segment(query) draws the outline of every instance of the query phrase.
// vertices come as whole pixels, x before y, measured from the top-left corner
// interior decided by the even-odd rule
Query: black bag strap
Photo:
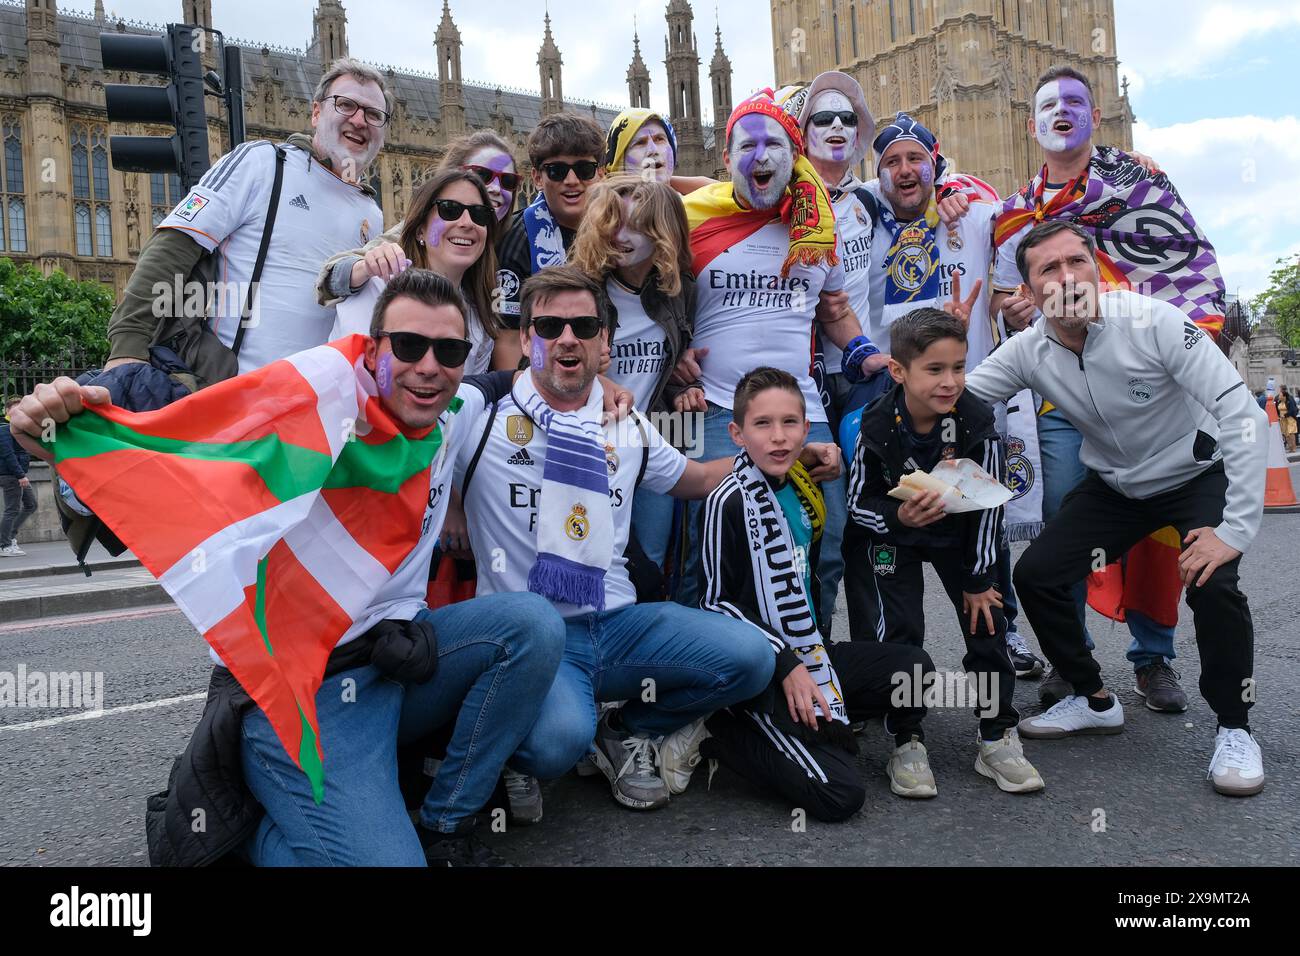
[[[489,409],[485,428],[473,455],[466,468],[461,487],[461,499],[463,503],[466,499],[472,478],[490,435],[498,410],[499,400],[492,403]]]
[[[634,487],[634,490],[639,487],[643,479],[648,466],[649,450],[649,437],[646,430],[642,416],[638,413],[634,412],[638,429],[640,434],[642,446],[642,454],[640,466]]]
[[[267,255],[277,213],[287,153],[283,145],[275,145],[275,171],[266,218],[257,255],[250,279],[248,291],[241,314],[241,320],[231,350],[235,356],[239,354],[251,314],[254,293],[258,286]]]
[[[864,187],[860,187],[854,191],[854,194],[863,205],[867,212],[873,229],[879,220],[879,205],[876,199],[869,190]]]

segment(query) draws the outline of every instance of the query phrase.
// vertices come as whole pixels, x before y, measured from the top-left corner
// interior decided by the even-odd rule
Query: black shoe
[[[1138,668],[1136,672],[1136,692],[1145,699],[1147,708],[1157,712],[1180,713],[1185,712],[1188,707],[1187,698],[1179,683],[1180,676],[1167,662],[1161,661]]]
[[[426,831],[421,828],[421,838],[425,848],[425,857],[430,867],[507,867],[511,866],[480,840],[475,832],[445,833]]]

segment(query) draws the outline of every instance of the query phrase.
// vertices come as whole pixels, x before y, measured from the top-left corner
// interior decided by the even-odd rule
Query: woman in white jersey
[[[414,192],[404,221],[361,248],[342,253],[327,262],[318,281],[318,296],[339,301],[337,331],[340,335],[368,330],[369,304],[390,278],[413,265],[439,273],[460,287],[469,305],[468,332],[474,347],[466,364],[466,374],[516,367],[520,352],[516,337],[499,335],[501,327],[493,302],[496,279],[495,243],[500,224],[486,185],[475,171],[451,168],[441,170]]]
[[[668,185],[626,174],[607,178],[591,188],[587,208],[568,257],[570,262],[603,282],[614,309],[614,331],[611,336],[609,378],[634,394],[636,410],[651,416],[652,423],[672,410],[672,400],[680,387],[669,384],[669,377],[693,334],[696,296],[695,281],[690,268],[688,225],[680,198]],[[673,498],[640,489],[634,498],[633,530],[648,559],[662,567],[668,546],[673,519]],[[679,428],[668,439],[688,437]]]

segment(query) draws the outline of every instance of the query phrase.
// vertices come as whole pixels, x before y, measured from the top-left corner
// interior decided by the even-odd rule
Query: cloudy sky
[[[1162,163],[1219,252],[1228,290],[1248,297],[1261,291],[1277,257],[1300,254],[1300,193],[1291,182],[1300,163],[1300,125],[1295,104],[1296,63],[1300,56],[1300,8],[1291,0],[1253,0],[1249,5],[1202,0],[1116,0],[1118,52],[1136,116],[1135,147]],[[652,102],[666,108],[663,50],[665,0],[633,0],[600,4],[585,0],[551,0],[552,29],[564,59],[565,95],[621,106],[625,104],[634,14],[640,29],[642,54],[652,73]],[[543,4],[534,0],[452,1],[452,12],[463,38],[462,71],[466,79],[527,89],[538,88],[536,57],[542,31]],[[368,61],[434,72],[433,35],[441,15],[438,0],[346,0],[350,52]],[[715,8],[734,69],[733,92],[737,99],[772,82],[771,24],[768,5],[760,0],[695,0],[696,32],[705,69],[714,49]],[[302,49],[309,41],[314,0],[213,0],[215,26],[230,36]],[[108,12],[155,23],[179,19],[180,0],[106,0]],[[93,2],[60,5],[89,9]],[[702,89],[708,118],[708,86]]]

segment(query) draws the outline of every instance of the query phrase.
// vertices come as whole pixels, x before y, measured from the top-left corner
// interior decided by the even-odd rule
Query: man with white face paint
[[[237,351],[239,370],[246,373],[287,355],[325,343],[335,320],[335,309],[315,302],[314,276],[321,263],[337,252],[364,244],[383,230],[383,217],[362,177],[382,147],[391,106],[381,73],[366,65],[346,58],[335,61],[314,92],[311,116],[314,135],[295,134],[281,147],[261,139],[244,142],[218,161],[160,224],[143,249],[109,326],[110,358],[105,370],[131,362],[147,363],[158,327],[173,311],[162,304],[156,289],[181,289],[204,254],[220,249],[219,281],[234,284],[239,294],[218,296],[217,312],[208,318],[221,343]],[[246,324],[240,319],[265,228],[276,168],[283,162],[283,178],[276,215],[252,313]]]
[[[676,165],[676,143],[675,132],[668,120],[657,113],[643,108],[631,108],[619,114],[614,120],[607,135],[605,161],[608,176],[624,173],[668,184],[673,176]]]
[[[812,441],[832,442],[833,438],[810,369],[813,329],[818,322],[831,342],[844,347],[862,330],[851,309],[816,317],[819,295],[844,288],[844,270],[836,249],[833,212],[823,182],[805,156],[798,120],[775,103],[771,91],[764,91],[738,105],[727,122],[725,160],[731,180],[706,186],[684,197],[691,232],[692,268],[697,278],[698,300],[693,347],[699,351],[702,386],[679,396],[679,408],[700,407],[691,400],[706,399],[703,442],[705,459],[735,456],[735,446],[727,429],[736,386],[746,373],[764,364],[779,367],[796,377],[805,398]],[[827,513],[818,571],[821,582],[818,621],[830,622],[843,568],[839,540],[847,515],[844,482],[840,478],[823,486]],[[690,549],[681,599],[690,602],[697,593],[698,548]],[[694,531],[699,517],[691,514],[688,525]]]
[[[1039,79],[1029,131],[1043,148],[1045,164],[1038,176],[1006,201],[996,221],[992,312],[1014,331],[1042,319],[1015,266],[1020,240],[1040,221],[1063,219],[1083,226],[1096,242],[1103,283],[1112,288],[1130,288],[1179,307],[1190,320],[1213,337],[1222,328],[1225,290],[1213,249],[1167,177],[1147,161],[1111,147],[1093,147],[1091,138],[1102,118],[1086,76],[1068,67],[1054,67]],[[1123,575],[1121,608],[1133,639],[1127,655],[1135,669],[1138,692],[1151,710],[1177,713],[1187,709],[1187,698],[1171,665],[1179,586],[1176,573],[1177,539],[1169,528],[1141,542],[1129,553],[1122,572],[1116,567],[1106,574]],[[1063,497],[1086,476],[1079,457],[1082,435],[1059,411],[1046,402],[1036,420],[1043,486],[1042,518],[1047,521],[1060,507]],[[1072,689],[1052,670],[1039,688],[1045,704],[1068,696]],[[1074,591],[1079,619],[1083,621],[1087,587],[1081,582]]]

